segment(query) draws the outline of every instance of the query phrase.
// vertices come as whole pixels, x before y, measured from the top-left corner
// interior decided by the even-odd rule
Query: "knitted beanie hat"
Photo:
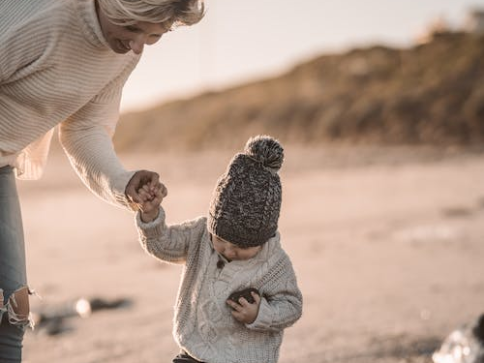
[[[281,184],[278,172],[283,162],[283,149],[277,140],[268,136],[257,136],[248,140],[243,152],[235,155],[224,174],[219,178],[211,200],[207,225],[209,232],[231,243],[243,248],[260,246],[273,237],[277,229],[281,205]]]

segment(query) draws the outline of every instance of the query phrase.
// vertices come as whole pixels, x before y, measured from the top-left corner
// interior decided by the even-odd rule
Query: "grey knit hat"
[[[283,162],[283,149],[279,142],[270,136],[257,136],[248,140],[243,152],[235,155],[224,174],[219,178],[211,200],[207,225],[209,232],[242,248],[260,246],[269,240],[276,233],[281,205],[281,184],[278,172]]]

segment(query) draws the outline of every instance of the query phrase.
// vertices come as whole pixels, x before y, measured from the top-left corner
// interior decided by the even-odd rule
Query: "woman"
[[[144,46],[156,43],[175,26],[196,24],[203,16],[204,8],[200,0],[42,0],[32,1],[2,0],[0,4],[0,322],[0,362],[21,362],[21,349],[24,330],[29,324],[29,307],[22,223],[15,178],[36,179],[40,177],[46,161],[53,130],[58,124],[61,144],[76,172],[91,191],[111,204],[135,210],[145,201],[146,196],[137,193],[140,186],[148,183],[153,194],[161,186],[157,173],[150,171],[128,171],[123,168],[113,148],[111,139],[119,116],[119,107],[123,86],[140,59]]]

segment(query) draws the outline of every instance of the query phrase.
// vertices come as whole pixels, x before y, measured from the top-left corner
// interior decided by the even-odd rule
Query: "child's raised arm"
[[[150,222],[157,218],[159,211],[159,207],[162,201],[167,195],[167,189],[164,184],[158,182],[158,185],[152,189],[150,189],[150,186],[146,184],[141,187],[138,191],[139,195],[142,196],[145,201],[141,204],[140,209],[140,214],[141,220],[145,223]]]

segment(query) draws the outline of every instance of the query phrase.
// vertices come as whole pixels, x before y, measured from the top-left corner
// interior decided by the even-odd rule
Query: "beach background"
[[[157,170],[170,195],[163,201],[169,224],[206,214],[213,187],[235,152],[242,149],[248,137],[259,133],[271,134],[282,141],[286,158],[280,173],[283,185],[283,202],[279,227],[284,247],[291,257],[304,298],[303,318],[286,331],[279,362],[350,363],[430,363],[432,354],[451,331],[484,313],[484,92],[484,38],[473,31],[451,28],[440,19],[413,41],[396,47],[376,43],[335,51],[307,53],[305,59],[258,79],[221,86],[138,110],[125,109],[114,142],[125,168]],[[44,177],[39,182],[19,181],[27,250],[29,283],[39,296],[31,296],[31,307],[34,314],[66,315],[79,299],[107,302],[124,301],[121,306],[54,321],[50,325],[40,322],[35,330],[27,332],[24,343],[24,363],[68,362],[73,363],[144,363],[169,362],[179,352],[171,334],[173,309],[182,267],[160,263],[144,253],[138,243],[133,214],[109,205],[88,192],[69,165],[58,144],[54,143]],[[135,74],[127,94],[141,92],[141,87],[132,87],[140,73]],[[151,82],[158,79],[150,70]]]
[[[287,146],[285,163],[281,171],[284,197],[280,226],[284,247],[291,256],[304,297],[304,312],[300,321],[286,331],[280,362],[431,362],[430,354],[450,331],[464,323],[474,321],[484,310],[484,242],[484,154],[455,151],[400,149],[364,149],[306,150]],[[133,305],[124,308],[95,312],[89,317],[67,319],[62,334],[50,336],[42,328],[26,334],[24,362],[39,363],[58,361],[77,363],[126,362],[168,362],[178,351],[171,335],[173,309],[181,267],[159,263],[143,252],[138,244],[132,214],[103,203],[84,189],[63,156],[58,157],[51,164],[42,182],[20,184],[27,240],[29,283],[43,298],[32,298],[32,310],[59,305],[81,298],[129,299]],[[206,213],[213,186],[232,156],[232,151],[182,156],[171,154],[132,156],[123,158],[128,167],[140,165],[159,171],[170,191],[164,202],[169,222],[178,222]]]

